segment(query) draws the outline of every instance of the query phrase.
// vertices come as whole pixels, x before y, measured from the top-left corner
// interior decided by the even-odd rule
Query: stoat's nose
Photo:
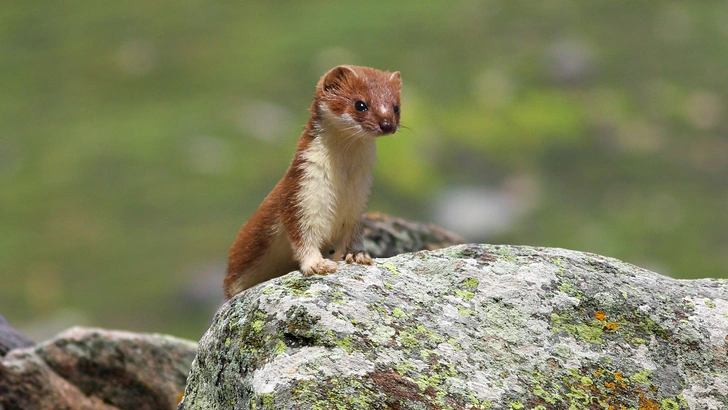
[[[393,132],[395,128],[393,123],[387,119],[383,119],[379,121],[379,126],[382,132],[386,134]]]

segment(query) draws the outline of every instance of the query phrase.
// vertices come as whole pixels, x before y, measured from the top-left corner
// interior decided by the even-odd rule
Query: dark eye
[[[400,110],[400,109],[399,105],[394,105],[393,108],[394,114],[399,114]]]
[[[366,104],[362,101],[356,101],[354,105],[356,111],[361,112],[367,111],[368,108]]]

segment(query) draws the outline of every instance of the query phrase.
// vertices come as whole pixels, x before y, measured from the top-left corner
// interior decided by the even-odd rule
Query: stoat
[[[288,170],[250,219],[243,225],[229,251],[229,261],[224,284],[224,294],[229,298],[259,283],[298,269],[305,275],[333,273],[337,270],[337,261],[371,265],[373,260],[361,245],[361,220],[370,193],[376,148],[375,139],[380,136],[394,134],[400,125],[400,100],[401,78],[399,72],[384,72],[372,68],[355,66],[338,66],[323,75],[317,85],[314,99],[310,109],[310,117],[298,142],[295,154]]]

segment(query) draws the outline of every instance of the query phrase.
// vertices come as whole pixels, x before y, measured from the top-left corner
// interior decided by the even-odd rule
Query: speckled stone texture
[[[31,347],[13,349],[4,357],[0,358],[0,410],[156,410],[173,409],[177,406],[196,348],[196,343],[168,336],[75,327],[62,333],[50,340]]]
[[[210,329],[201,340],[180,409],[641,409],[728,409],[728,280],[678,281],[607,257],[559,249],[481,245],[462,245],[435,251],[411,253],[376,261],[374,266],[341,265],[337,274],[303,278],[298,271],[259,285],[233,298],[219,310]]]

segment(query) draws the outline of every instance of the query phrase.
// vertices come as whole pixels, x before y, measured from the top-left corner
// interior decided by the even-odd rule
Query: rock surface
[[[180,409],[608,409],[728,409],[728,280],[677,281],[607,257],[559,249],[478,245],[461,245],[437,251],[412,253],[375,261],[375,266],[342,265],[336,275],[305,277],[296,272],[256,286],[234,297],[219,310],[210,329],[201,339]]]
[[[445,230],[433,224],[409,221],[379,213],[365,213],[363,220],[363,246],[374,257],[390,257],[408,252],[414,252],[422,250],[433,250],[465,243],[463,238],[451,232]]]
[[[48,409],[69,410],[101,409],[106,410],[155,410],[174,409],[184,388],[187,375],[196,350],[196,343],[167,336],[83,328],[72,328],[52,339],[32,347],[14,349],[0,360],[0,410],[44,410]]]

